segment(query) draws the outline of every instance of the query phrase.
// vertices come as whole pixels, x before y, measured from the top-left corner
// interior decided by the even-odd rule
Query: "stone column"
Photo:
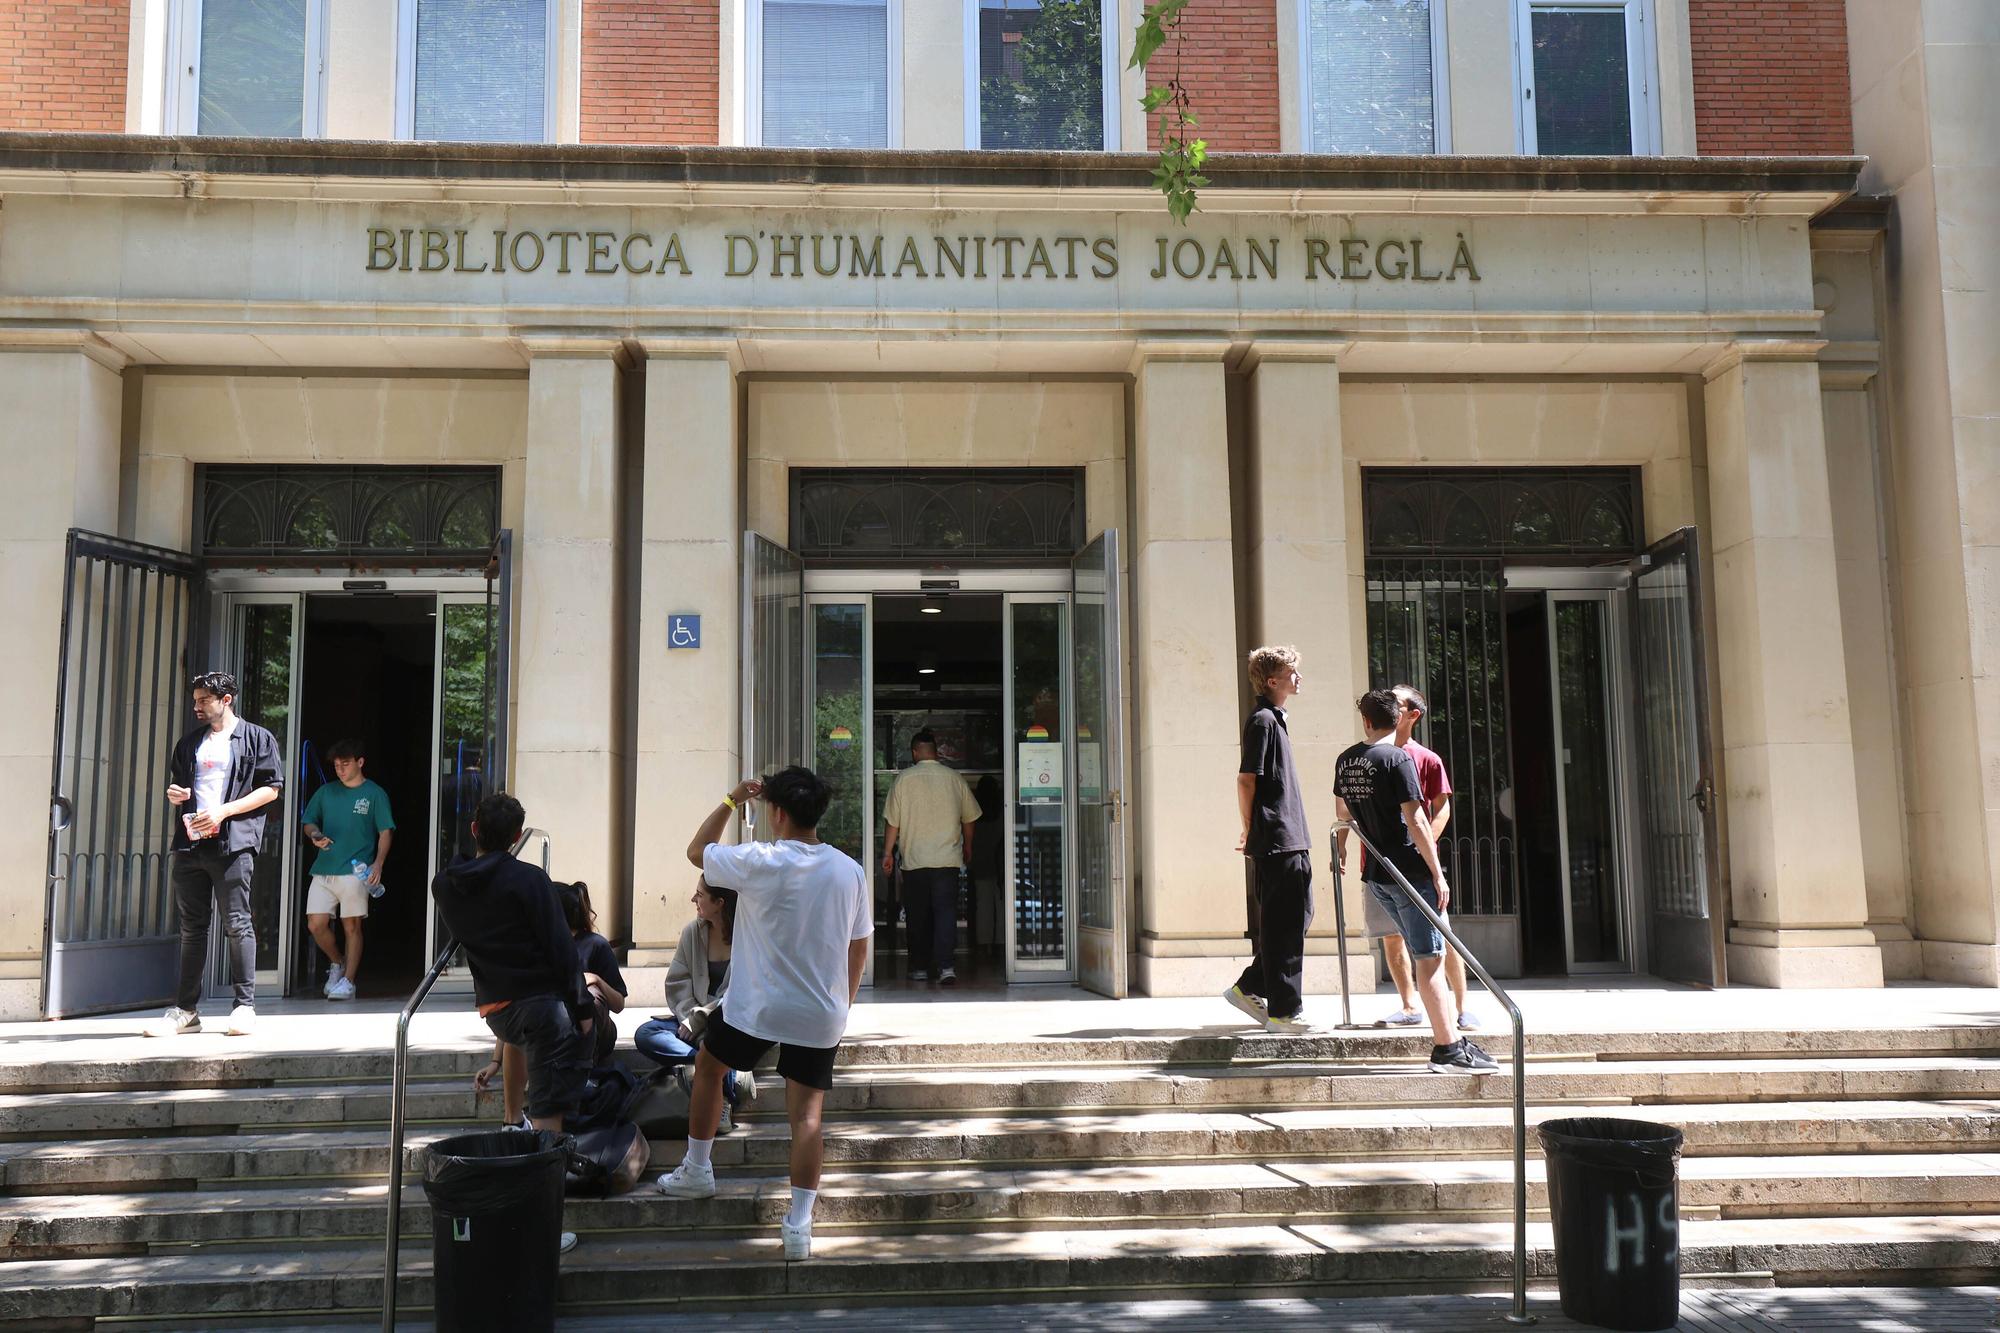
[[[554,877],[588,882],[601,923],[619,922],[626,893],[625,738],[622,700],[625,651],[618,521],[621,492],[618,343],[608,340],[532,340],[515,640],[515,723],[510,786],[525,806],[529,825],[550,832]]]
[[[740,777],[737,727],[740,719],[739,571],[742,525],[736,376],[740,367],[733,340],[646,341],[645,456],[637,630],[636,821],[644,843],[634,859],[631,969],[666,968],[682,927],[692,914],[688,901],[696,873],[681,854],[695,824]],[[679,612],[701,615],[702,640],[699,649],[669,649],[668,617]]]
[[[1880,986],[1883,979],[1881,951],[1870,931],[1863,863],[1820,380],[1811,344],[1736,347],[1707,374],[1706,403],[1713,573],[1732,906],[1727,962],[1732,983],[1787,987]]]
[[[73,526],[114,534],[118,519],[123,357],[88,334],[11,331],[0,335],[0,403],[6,403],[5,441],[17,465],[0,495],[0,582],[7,590],[7,633],[0,636],[0,669],[18,706],[0,713],[0,798],[14,817],[0,822],[0,1022],[40,1017],[52,756],[52,714],[57,688],[67,532]]]
[[[1251,593],[1250,636],[1257,644],[1293,644],[1302,653],[1305,688],[1290,711],[1289,728],[1313,838],[1316,914],[1308,946],[1307,989],[1317,995],[1338,993],[1335,956],[1347,955],[1352,989],[1372,993],[1373,977],[1363,923],[1358,874],[1345,881],[1347,938],[1337,944],[1329,839],[1335,810],[1332,788],[1334,759],[1359,736],[1353,703],[1358,691],[1352,672],[1345,460],[1340,436],[1338,346],[1260,341],[1245,358],[1249,377],[1248,548]]]
[[[1241,724],[1223,357],[1228,347],[1221,342],[1143,342],[1133,360],[1135,413],[1130,471],[1132,500],[1133,678],[1137,708],[1133,756],[1139,773],[1134,850],[1140,882],[1136,991],[1155,996],[1218,993],[1233,981],[1245,958],[1242,858],[1233,850],[1238,827],[1235,781]]]

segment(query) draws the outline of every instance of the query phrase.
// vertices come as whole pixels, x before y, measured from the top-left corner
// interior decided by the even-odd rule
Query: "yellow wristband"
[[[736,802],[731,795],[725,794],[722,799],[724,804],[731,810],[735,811],[739,808]]]

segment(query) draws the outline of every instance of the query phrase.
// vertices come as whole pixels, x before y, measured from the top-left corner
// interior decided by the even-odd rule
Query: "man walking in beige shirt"
[[[903,868],[903,898],[907,913],[911,981],[928,981],[934,967],[941,985],[956,985],[955,960],[958,886],[961,869],[969,859],[974,825],[980,816],[979,805],[961,776],[938,760],[935,735],[926,727],[911,737],[913,764],[898,776],[885,805],[886,836],[882,864],[884,875],[894,874],[895,856],[900,842]]]

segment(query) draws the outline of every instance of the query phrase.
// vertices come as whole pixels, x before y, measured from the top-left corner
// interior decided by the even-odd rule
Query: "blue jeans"
[[[664,1068],[694,1063],[696,1048],[686,1040],[677,1018],[670,1016],[663,1019],[651,1019],[640,1026],[634,1034],[634,1044],[638,1052]],[[738,1100],[737,1075],[733,1070],[726,1072],[724,1083],[724,1098],[733,1109]]]
[[[1419,959],[1435,958],[1443,954],[1444,942],[1441,933],[1410,901],[1398,885],[1369,882],[1367,886],[1374,899],[1394,923],[1397,931],[1403,936],[1410,956]],[[1412,885],[1434,911],[1440,906],[1434,882],[1426,875],[1410,877]]]

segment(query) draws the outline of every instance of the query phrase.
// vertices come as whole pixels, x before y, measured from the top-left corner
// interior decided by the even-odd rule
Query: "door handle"
[[[72,802],[67,798],[59,794],[53,794],[51,798],[50,816],[52,832],[59,833],[69,828],[73,822],[74,810]]]
[[[1705,781],[1698,785],[1689,797],[1701,813],[1706,814],[1710,812],[1711,789],[1710,784]]]

